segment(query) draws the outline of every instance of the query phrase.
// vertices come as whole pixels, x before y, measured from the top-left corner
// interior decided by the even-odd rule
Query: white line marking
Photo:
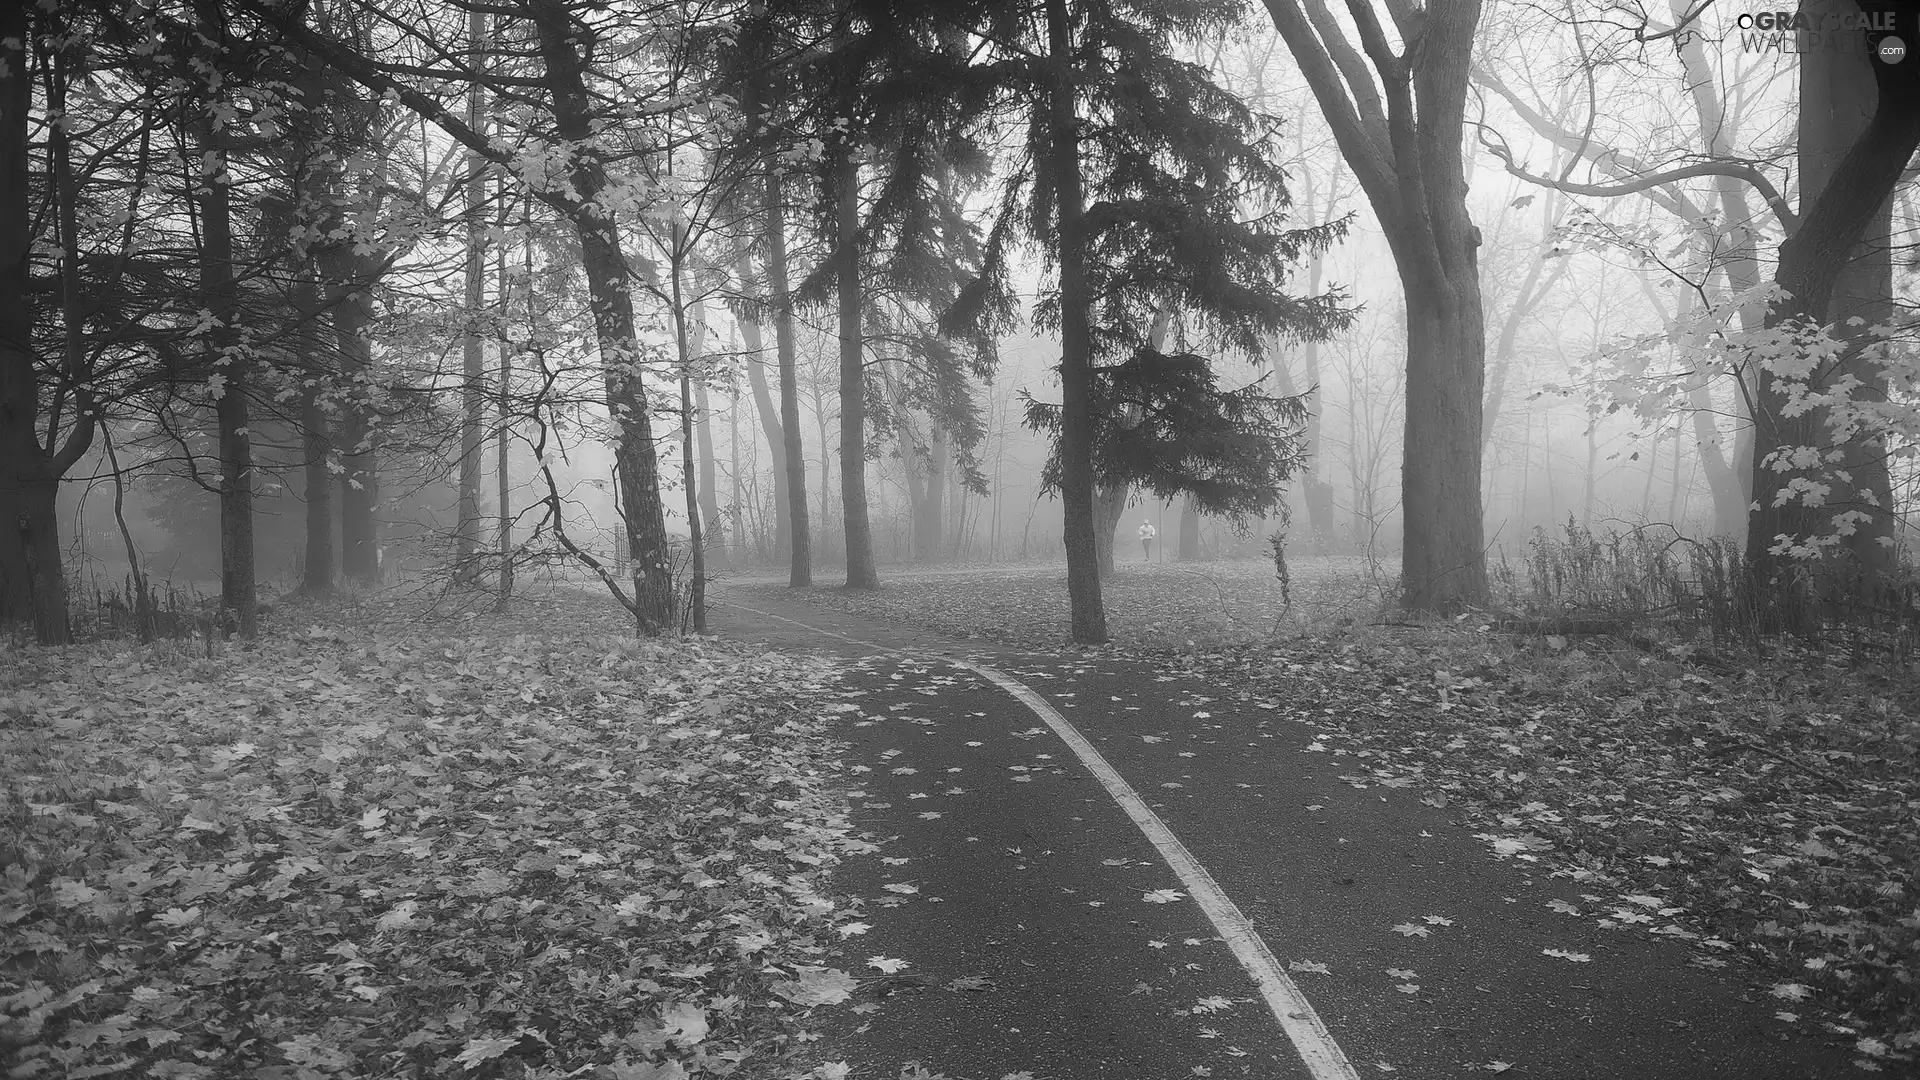
[[[1077,756],[1160,853],[1252,979],[1314,1080],[1358,1080],[1357,1072],[1320,1017],[1240,909],[1170,829],[1077,728],[1028,686],[993,668],[963,660],[943,657],[947,662],[974,673],[1000,687],[1035,713]],[[865,647],[891,653],[906,651],[863,641],[771,613],[730,603],[734,607]]]

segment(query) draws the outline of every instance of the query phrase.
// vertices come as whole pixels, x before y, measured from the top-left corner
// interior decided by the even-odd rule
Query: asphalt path
[[[941,1075],[957,1080],[1225,1077],[1299,1078],[1503,1076],[1573,1080],[1798,1080],[1863,1076],[1844,1038],[1801,1035],[1773,1015],[1783,1007],[1719,945],[1689,936],[1684,914],[1651,895],[1623,894],[1553,872],[1521,851],[1503,856],[1414,789],[1381,786],[1354,757],[1337,755],[1318,742],[1312,714],[1104,654],[1046,654],[988,648],[807,606],[758,588],[723,600],[710,624],[722,636],[841,657],[845,756],[855,817],[880,850],[839,870],[836,885],[861,904],[867,932],[848,938],[840,962],[863,980],[852,1004],[820,1012],[822,1060],[848,1062],[852,1080]]]

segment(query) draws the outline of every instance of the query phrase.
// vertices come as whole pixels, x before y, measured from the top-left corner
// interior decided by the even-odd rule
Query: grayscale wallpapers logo
[[[1907,56],[1907,46],[1903,39],[1893,33],[1898,24],[1893,12],[1745,11],[1735,18],[1734,25],[1743,53],[1775,52],[1781,54],[1802,54],[1817,51],[1832,51],[1873,55],[1886,64],[1901,63]],[[1885,34],[1876,42],[1869,39],[1870,35]]]

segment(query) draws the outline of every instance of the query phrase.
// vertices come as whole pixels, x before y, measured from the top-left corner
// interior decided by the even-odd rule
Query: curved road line
[[[963,660],[941,657],[949,663],[994,683],[1032,711],[1067,745],[1159,852],[1255,983],[1313,1080],[1358,1080],[1358,1074],[1313,1007],[1242,912],[1164,822],[1073,724],[1029,687],[997,669]],[[726,602],[729,606],[867,648],[908,656],[907,651],[863,641],[776,614]]]

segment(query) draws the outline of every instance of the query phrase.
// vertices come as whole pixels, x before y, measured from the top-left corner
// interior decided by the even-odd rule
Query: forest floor
[[[843,660],[717,641],[639,642],[605,596],[566,584],[501,616],[426,608],[416,599],[281,607],[260,643],[103,641],[62,650],[0,649],[0,1068],[7,1077],[599,1076],[615,1080],[682,1080],[689,1074],[844,1076],[818,1060],[823,1006],[846,1002],[889,972],[849,974],[841,950],[870,929],[837,893],[836,863],[871,850],[849,813]],[[1471,823],[1490,857],[1571,883],[1556,914],[1598,934],[1660,935],[1688,946],[1693,963],[1741,981],[1786,1030],[1843,1040],[1860,1068],[1900,1074],[1920,1051],[1919,767],[1911,673],[1788,656],[1712,670],[1608,640],[1494,634],[1473,618],[1411,627],[1386,614],[1368,575],[1353,564],[1297,565],[1286,608],[1268,563],[1123,568],[1106,592],[1116,644],[1091,653],[1063,649],[1066,601],[1059,567],[890,575],[878,593],[734,582],[726,595],[801,602],[1008,650],[1102,660],[1216,686],[1241,703],[1313,720],[1302,753],[1323,757],[1348,793],[1418,795],[1421,810]]]
[[[828,898],[824,870],[865,843],[851,837],[831,775],[836,755],[826,729],[828,664],[703,641],[638,643],[612,603],[570,591],[496,615],[445,616],[410,602],[283,606],[258,644],[106,641],[63,649],[0,648],[0,1077],[194,1077],[563,1076],[584,1059],[618,1080],[667,1080],[754,1063],[756,1075],[773,1075],[807,1039],[803,1017],[813,1005],[844,1000],[854,981],[821,961],[848,916]]]
[[[1195,675],[1314,721],[1314,750],[1328,754],[1352,789],[1414,789],[1425,803],[1474,824],[1493,856],[1534,863],[1583,886],[1590,899],[1555,909],[1604,929],[1633,928],[1695,944],[1693,963],[1748,979],[1784,1026],[1852,1039],[1861,1067],[1903,1072],[1920,1056],[1920,686],[1910,665],[1858,665],[1781,646],[1765,658],[1717,646],[1712,668],[1689,663],[1686,645],[1655,652],[1609,637],[1568,638],[1494,632],[1483,617],[1412,625],[1384,604],[1372,577],[1351,561],[1296,560],[1285,607],[1270,563],[1249,561],[1179,566],[1123,564],[1103,587],[1113,644],[1100,649],[1174,674]],[[1014,647],[1059,649],[1068,628],[1062,567],[924,574],[897,568],[878,592],[739,585],[741,596],[794,597],[814,606]],[[1653,908],[1603,899],[1603,894],[1665,898]]]

